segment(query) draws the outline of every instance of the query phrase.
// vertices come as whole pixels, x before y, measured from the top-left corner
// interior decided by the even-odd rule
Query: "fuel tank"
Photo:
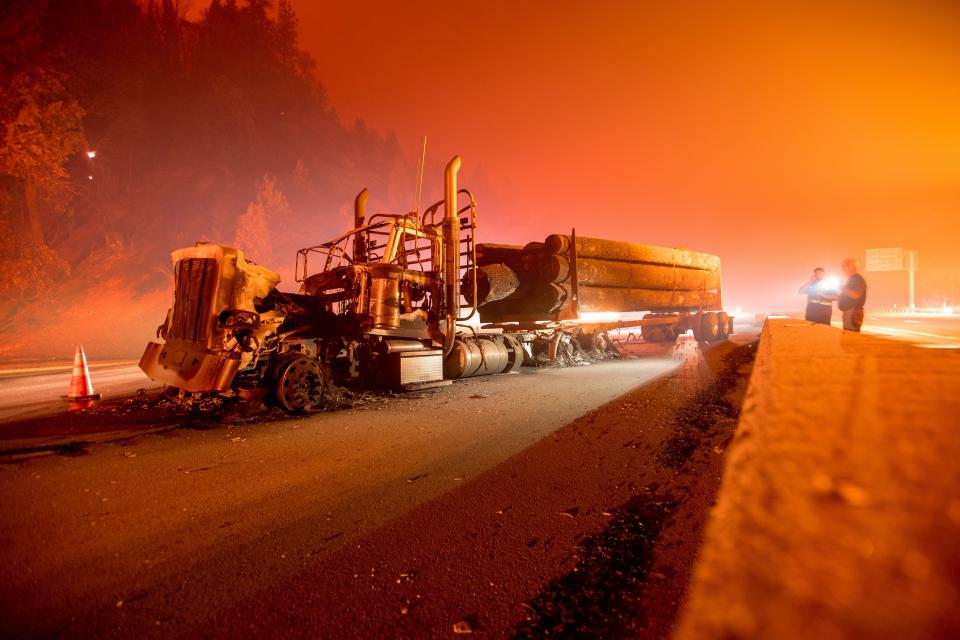
[[[516,371],[523,363],[524,353],[521,343],[510,334],[497,334],[472,337],[456,337],[451,353],[444,359],[444,378],[455,379]]]

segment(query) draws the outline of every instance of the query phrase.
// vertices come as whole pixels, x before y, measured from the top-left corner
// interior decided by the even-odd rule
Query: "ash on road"
[[[0,465],[0,544],[0,631],[6,636],[179,636],[450,637],[456,629],[490,637],[626,631],[656,638],[666,634],[685,586],[707,508],[718,486],[723,447],[730,434],[749,366],[724,355],[750,349],[727,342],[711,348],[704,357],[692,339],[683,338],[675,345],[640,345],[644,358],[584,367],[468,380],[437,392],[371,400],[356,409],[272,422],[209,424],[202,430],[165,426],[162,430],[53,455]],[[638,539],[628,532],[649,515],[652,503],[659,516],[637,557],[624,557],[616,542]],[[584,600],[576,593],[620,584],[629,594],[614,601]],[[714,372],[722,372],[734,384],[709,386]],[[596,579],[585,587],[568,576],[582,572]]]

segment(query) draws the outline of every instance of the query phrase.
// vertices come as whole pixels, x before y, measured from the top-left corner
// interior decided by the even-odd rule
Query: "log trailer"
[[[205,242],[173,252],[174,302],[156,336],[163,341],[149,342],[139,364],[144,373],[183,394],[212,394],[261,399],[294,413],[322,408],[328,384],[397,390],[413,390],[446,385],[459,378],[516,371],[524,364],[536,365],[574,359],[584,352],[598,357],[616,352],[606,333],[616,328],[639,327],[645,341],[668,341],[691,329],[699,341],[723,340],[732,329],[732,320],[721,310],[719,258],[707,254],[571,235],[553,235],[524,247],[476,243],[477,203],[471,191],[458,187],[459,157],[452,158],[444,172],[444,198],[419,213],[366,215],[367,189],[355,198],[355,228],[331,241],[298,250],[296,266],[297,293],[281,292],[277,273],[246,260],[240,249]],[[585,312],[651,312],[633,321],[583,323]]]

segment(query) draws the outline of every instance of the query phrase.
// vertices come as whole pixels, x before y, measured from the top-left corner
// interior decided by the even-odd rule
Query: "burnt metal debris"
[[[608,331],[639,326],[645,341],[669,341],[689,329],[703,342],[724,339],[732,330],[732,319],[722,311],[720,261],[716,256],[686,250],[559,234],[522,246],[477,243],[478,216],[475,195],[458,185],[460,158],[455,156],[445,168],[444,198],[423,210],[400,214],[368,214],[366,188],[356,197],[354,228],[335,239],[299,250],[296,265],[297,293],[278,290],[279,274],[246,260],[241,249],[203,242],[172,252],[175,285],[173,305],[139,362],[148,376],[184,393],[215,395],[261,401],[291,413],[324,409],[332,387],[374,388],[407,391],[437,387],[465,377],[515,372],[522,366],[574,365],[619,355]],[[586,323],[583,312],[651,312],[639,319]]]

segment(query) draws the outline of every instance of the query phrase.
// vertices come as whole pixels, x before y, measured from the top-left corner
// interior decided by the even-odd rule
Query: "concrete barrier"
[[[728,454],[722,484],[674,639],[681,640],[748,638],[815,638],[819,640],[877,638],[960,638],[960,352],[933,350],[790,319],[769,319],[765,325],[737,432]]]

